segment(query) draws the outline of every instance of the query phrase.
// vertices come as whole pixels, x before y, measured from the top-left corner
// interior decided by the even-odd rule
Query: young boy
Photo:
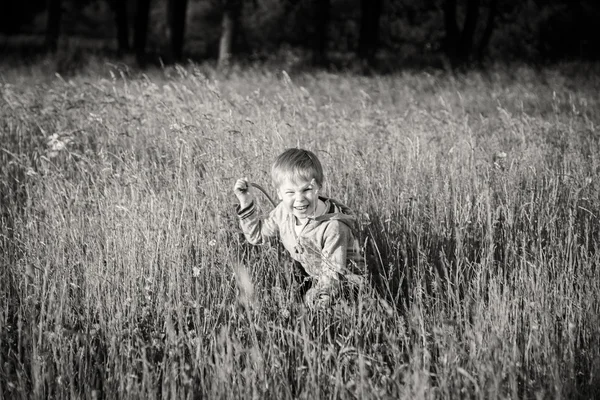
[[[234,191],[240,203],[236,210],[246,239],[253,244],[261,244],[268,238],[278,235],[293,259],[300,263],[312,281],[312,286],[305,295],[305,302],[309,308],[322,308],[327,306],[348,286],[352,287],[361,284],[365,266],[355,234],[355,218],[349,208],[334,200],[319,195],[319,191],[322,187],[324,178],[322,166],[315,154],[307,150],[299,149],[288,149],[277,158],[272,167],[271,172],[273,182],[281,201],[266,218],[261,219],[254,199],[248,188],[248,180],[240,179],[235,183]]]

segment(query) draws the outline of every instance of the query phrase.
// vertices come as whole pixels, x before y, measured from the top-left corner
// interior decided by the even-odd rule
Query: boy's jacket
[[[340,280],[359,281],[364,272],[365,266],[356,235],[357,222],[355,216],[347,206],[335,200],[323,197],[319,197],[326,205],[326,213],[315,218],[310,219],[297,236],[295,229],[296,220],[294,216],[287,211],[281,203],[264,218],[260,218],[258,208],[254,202],[241,211],[238,205],[237,211],[241,227],[247,240],[253,244],[262,244],[269,238],[279,235],[284,246],[289,252],[292,258],[300,262],[310,276],[319,280],[319,284],[326,286],[328,282],[332,284]]]

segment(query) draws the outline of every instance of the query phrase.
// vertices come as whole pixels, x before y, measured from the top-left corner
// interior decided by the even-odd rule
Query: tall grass
[[[176,67],[141,74],[113,64],[96,64],[70,79],[38,73],[45,66],[3,71],[0,104],[0,249],[0,394],[7,398],[79,397],[84,398],[592,398],[599,395],[600,373],[599,171],[600,77],[595,66],[585,75],[567,65],[538,70],[526,67],[499,68],[456,76],[440,72],[409,72],[391,76],[365,77],[321,72],[294,75],[251,67],[223,77],[205,66]],[[320,313],[307,313],[295,301],[290,259],[275,245],[252,247],[245,243],[237,225],[231,188],[238,176],[268,185],[270,163],[282,149],[298,145],[316,150],[326,168],[326,192],[353,207],[375,247],[379,289],[396,308],[390,313],[364,296],[357,304]],[[271,206],[259,195],[264,211]]]

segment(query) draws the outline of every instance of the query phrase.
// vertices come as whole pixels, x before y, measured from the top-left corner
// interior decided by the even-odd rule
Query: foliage
[[[47,78],[47,63],[3,71],[0,104],[0,391],[4,397],[208,398],[465,398],[597,398],[600,372],[599,284],[600,146],[598,135],[600,94],[597,66],[564,65],[540,70],[517,66],[461,75],[420,72],[369,78],[344,74],[291,75],[260,67],[231,70],[226,78],[203,64],[138,73],[119,64],[90,62],[71,78]],[[284,148],[299,145],[316,150],[327,170],[326,192],[353,207],[379,250],[379,280],[401,307],[389,310],[365,293],[355,305],[342,305],[326,313],[309,314],[295,301],[290,259],[276,246],[251,247],[243,242],[233,211],[232,182],[241,175],[267,184],[269,163]]]
[[[529,1],[499,1],[491,40],[485,54],[492,60],[557,60],[563,58],[597,59],[600,54],[600,25],[596,23],[600,16],[600,9],[597,2],[592,0],[567,1],[563,0]],[[310,49],[315,32],[314,2],[291,0],[257,0],[244,2],[235,52],[245,58],[261,59],[288,47]],[[444,41],[447,36],[444,27],[443,0],[432,0],[417,2],[384,0],[384,11],[381,19],[379,59],[393,58],[397,63],[419,63],[443,54]],[[82,36],[102,39],[105,47],[116,48],[113,10],[107,0],[90,0],[83,2],[63,0],[62,34],[69,36]],[[219,0],[204,1],[189,1],[187,17],[185,51],[188,57],[195,59],[216,57],[224,2]],[[360,0],[332,0],[328,50],[334,54],[356,52],[360,29]],[[12,20],[2,25],[8,33],[14,32],[43,34],[46,26],[46,15],[41,6],[28,8],[12,5],[10,11],[3,14]],[[168,53],[166,2],[153,2],[148,44],[149,51],[160,56]],[[476,32],[476,43],[482,36],[490,6],[489,1],[482,1]],[[460,25],[464,19],[466,1],[458,1],[458,21]],[[135,3],[131,0],[128,3],[128,17],[132,22],[135,17]]]
[[[23,25],[29,23],[35,14],[44,9],[45,5],[45,0],[32,0],[27,2],[4,2],[0,7],[0,33],[7,34],[13,34],[18,32]]]

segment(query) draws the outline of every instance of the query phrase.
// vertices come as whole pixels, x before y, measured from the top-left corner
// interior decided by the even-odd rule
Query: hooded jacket
[[[300,262],[309,276],[317,280],[317,285],[322,289],[329,287],[338,287],[340,282],[345,281],[356,283],[360,282],[365,269],[365,265],[356,235],[357,221],[350,208],[335,200],[319,196],[319,199],[326,204],[326,213],[309,220],[300,232],[296,235],[295,224],[295,217],[286,210],[281,203],[264,218],[259,217],[260,212],[254,202],[243,209],[237,208],[237,212],[241,227],[248,242],[256,245],[263,243],[269,238],[279,235],[284,246],[294,260]]]

